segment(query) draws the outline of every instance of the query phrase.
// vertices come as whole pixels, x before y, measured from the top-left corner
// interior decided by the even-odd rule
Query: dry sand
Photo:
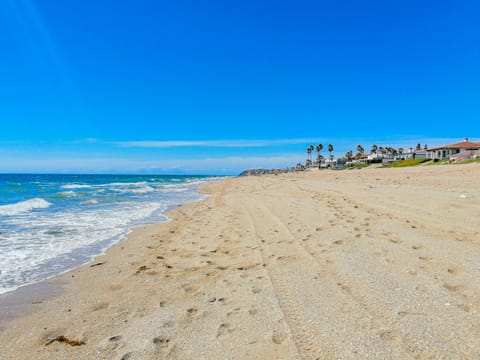
[[[371,169],[230,179],[205,187],[210,196],[202,201],[184,206],[168,214],[174,221],[138,229],[125,240],[91,263],[50,281],[63,284],[64,291],[59,295],[30,302],[31,312],[3,325],[4,331],[0,333],[0,359],[238,359],[410,359],[480,359],[480,165],[471,164],[458,166],[429,166],[400,169]],[[57,340],[46,347],[47,341],[61,335],[86,344],[75,346]]]

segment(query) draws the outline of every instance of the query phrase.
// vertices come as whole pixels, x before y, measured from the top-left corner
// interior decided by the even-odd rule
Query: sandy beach
[[[45,282],[42,286],[56,289],[53,297],[44,291],[16,297],[15,304],[28,297],[28,303],[18,307],[23,314],[7,321],[4,314],[0,328],[0,359],[367,359],[474,359],[480,356],[480,165],[471,164],[393,169],[371,169],[287,174],[276,176],[233,178],[205,186],[202,191],[209,194],[206,199],[180,207],[168,214],[172,221],[140,228],[89,264]],[[13,295],[2,296],[3,305],[12,299]]]

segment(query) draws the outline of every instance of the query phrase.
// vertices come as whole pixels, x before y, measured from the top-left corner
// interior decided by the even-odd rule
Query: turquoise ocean
[[[201,199],[198,189],[200,185],[220,179],[218,177],[196,176],[65,175],[54,175],[0,174],[0,294],[14,290],[21,286],[37,282],[71,269],[90,260],[121,239],[134,227],[168,220],[164,215],[166,211],[179,205]]]

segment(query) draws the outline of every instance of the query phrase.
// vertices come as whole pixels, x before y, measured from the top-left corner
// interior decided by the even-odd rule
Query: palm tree
[[[318,144],[316,147],[317,155],[317,164],[320,168],[321,166],[321,157],[320,153],[323,149],[323,145],[322,144]]]
[[[363,159],[364,151],[364,147],[363,149],[362,145],[357,145],[357,148],[356,148],[358,152],[359,153],[360,153],[362,159]]]
[[[391,147],[385,147],[386,153],[388,158],[389,158],[391,157],[392,149]]]
[[[346,161],[351,161],[353,156],[353,152],[354,151],[350,150],[345,153],[345,158],[348,160]]]
[[[374,154],[375,154],[375,158],[378,158],[377,154],[378,148],[379,147],[375,144],[374,143],[371,147],[371,153]]]
[[[312,162],[312,157],[311,155],[314,149],[314,147],[315,146],[311,145],[307,148],[307,166],[310,166]]]
[[[381,146],[379,146],[377,150],[377,154],[380,154],[382,159],[383,159],[386,152],[385,148]]]
[[[310,163],[311,150],[310,147],[307,147],[306,151],[307,153],[306,166],[308,167]]]
[[[329,155],[330,161],[330,166],[332,165],[333,157],[334,156],[330,153],[334,150],[334,148],[332,144],[328,144],[328,148],[327,146],[328,152],[331,154]]]

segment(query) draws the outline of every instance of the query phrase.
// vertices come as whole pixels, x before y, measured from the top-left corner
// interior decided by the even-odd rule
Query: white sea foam
[[[0,273],[0,293],[5,292],[12,288],[35,280],[63,270],[68,260],[75,257],[73,251],[86,251],[88,247],[100,242],[118,238],[125,234],[133,226],[144,223],[156,210],[162,212],[167,208],[165,203],[123,203],[121,207],[99,210],[90,210],[50,213],[33,216],[12,218],[3,224],[20,226],[25,230],[20,233],[12,233],[6,238],[0,237],[3,247],[0,253],[0,264],[2,264],[2,273]],[[59,267],[53,270],[52,266]]]
[[[134,183],[111,183],[97,186],[111,191],[128,194],[128,193],[140,195],[138,194],[145,194],[150,193],[155,191],[154,187],[149,186],[147,182],[138,182]]]
[[[191,186],[186,185],[188,184],[166,184],[164,185],[159,185],[158,188],[159,189],[166,192],[185,192],[190,190]]]
[[[133,187],[146,186],[148,183],[144,181],[140,182],[118,182],[103,184],[97,185],[95,186],[102,187]]]
[[[91,185],[79,184],[68,184],[60,187],[60,188],[65,189],[76,189],[89,188],[93,187]]]
[[[45,200],[41,198],[35,198],[13,204],[0,206],[0,216],[11,216],[23,213],[30,211],[34,209],[47,208],[52,205],[52,204]]]
[[[15,204],[0,206],[0,215],[19,215],[1,218],[1,225],[6,231],[0,232],[0,262],[1,266],[0,279],[0,293],[8,291],[62,272],[90,259],[92,255],[97,254],[123,236],[135,226],[161,220],[162,214],[167,208],[183,203],[197,200],[202,197],[195,192],[196,186],[213,180],[207,178],[185,182],[139,182],[86,185],[70,183],[61,187],[67,191],[52,194],[66,198],[50,210],[42,211],[30,211],[37,208],[45,208],[53,205],[43,199],[37,198]],[[83,201],[79,203],[74,201],[75,192],[71,189],[78,189],[90,187],[95,191],[87,191],[81,195]],[[139,202],[140,198],[147,200]],[[75,205],[70,207],[70,201]]]
[[[65,192],[60,192],[56,194],[56,197],[70,198],[71,197],[76,197],[79,195],[76,192],[72,191],[63,191]]]
[[[83,204],[98,204],[98,200],[94,199],[89,199],[91,200],[84,201]]]
[[[126,190],[135,194],[144,194],[149,193],[154,191],[156,190],[149,186],[143,186],[145,187],[136,188],[128,190]]]
[[[143,194],[146,194],[155,191],[155,189],[149,186],[140,186],[138,187],[116,188],[112,188],[111,190],[116,191],[122,193]]]

